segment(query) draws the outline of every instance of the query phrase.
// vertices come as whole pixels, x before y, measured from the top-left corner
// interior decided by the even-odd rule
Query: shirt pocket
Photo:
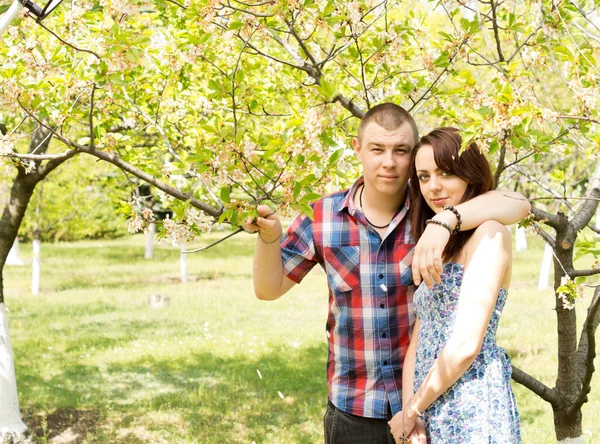
[[[360,283],[360,253],[359,246],[343,246],[339,247],[325,247],[324,251],[326,270],[329,286],[335,293],[342,292],[347,292],[357,287]]]
[[[396,243],[393,254],[394,256],[394,262],[397,268],[397,273],[400,278],[400,285],[405,286],[413,285],[412,274],[412,263],[415,244],[413,243]]]

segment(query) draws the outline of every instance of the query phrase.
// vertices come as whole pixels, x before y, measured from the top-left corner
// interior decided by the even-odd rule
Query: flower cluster
[[[575,307],[575,303],[583,298],[583,287],[581,284],[577,285],[571,280],[569,276],[563,276],[561,279],[561,286],[557,289],[558,297],[562,302],[564,309],[571,310]]]
[[[136,213],[138,212],[133,211],[128,226],[128,231],[133,234],[138,232],[142,230],[144,226],[144,220]]]

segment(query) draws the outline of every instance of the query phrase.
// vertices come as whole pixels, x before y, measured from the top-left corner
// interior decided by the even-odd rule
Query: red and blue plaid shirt
[[[293,222],[281,242],[284,274],[298,284],[316,264],[321,264],[327,275],[329,290],[328,318],[326,326],[329,348],[327,370],[330,399],[338,409],[357,416],[373,418],[387,418],[389,401],[393,414],[401,410],[401,391],[402,365],[409,342],[415,318],[413,310],[413,286],[411,268],[414,244],[407,215],[409,204],[407,199],[394,216],[383,240],[375,230],[370,227],[361,211],[355,207],[352,197],[355,191],[364,181],[361,177],[350,189],[327,196],[313,204],[314,220],[300,214]]]

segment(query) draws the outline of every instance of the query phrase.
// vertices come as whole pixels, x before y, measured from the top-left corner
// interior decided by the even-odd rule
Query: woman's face
[[[419,182],[420,190],[425,200],[430,207],[436,214],[443,211],[444,207],[458,205],[461,201],[467,187],[468,183],[464,180],[453,174],[440,170],[435,162],[433,149],[431,145],[424,145],[418,149],[415,159],[415,165]]]

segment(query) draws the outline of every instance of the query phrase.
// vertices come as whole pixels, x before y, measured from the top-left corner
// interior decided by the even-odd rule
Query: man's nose
[[[393,151],[386,151],[385,153],[385,157],[383,162],[383,166],[389,168],[393,168],[397,165],[394,159],[394,155]]]

